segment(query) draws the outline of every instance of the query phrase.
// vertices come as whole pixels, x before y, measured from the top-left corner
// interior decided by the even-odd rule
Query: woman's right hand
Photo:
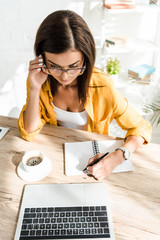
[[[35,59],[30,61],[29,66],[29,75],[28,75],[31,86],[31,89],[38,90],[40,91],[42,85],[46,80],[48,75],[45,70],[43,66],[43,59],[41,55],[40,56],[35,58]]]

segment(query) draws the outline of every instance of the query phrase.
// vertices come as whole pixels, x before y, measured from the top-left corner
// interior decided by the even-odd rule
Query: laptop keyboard
[[[20,236],[20,240],[33,239],[56,239],[95,238],[110,238],[109,227],[107,215],[106,206],[87,206],[83,207],[65,207],[33,208],[25,208],[22,225]]]

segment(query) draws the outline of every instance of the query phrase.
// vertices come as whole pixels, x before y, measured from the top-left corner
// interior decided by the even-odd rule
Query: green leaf
[[[155,123],[157,127],[160,123],[160,101],[158,98],[158,100],[154,102],[151,104],[146,105],[145,107],[145,111],[147,112],[152,111],[153,113],[152,117],[151,118],[151,123],[153,124]]]
[[[113,59],[110,57],[107,61],[107,63],[105,67],[106,67],[106,72],[107,70],[108,74],[112,75],[115,74],[120,74],[120,68],[121,70],[120,61],[117,59]]]

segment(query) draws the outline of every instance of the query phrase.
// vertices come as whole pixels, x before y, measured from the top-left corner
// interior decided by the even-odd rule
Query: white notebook
[[[103,153],[110,152],[108,153],[114,152],[116,148],[121,146],[125,142],[122,140],[115,140],[101,141],[97,141],[93,140],[95,141],[74,142],[70,143],[65,143],[65,174],[68,176],[76,175],[80,175],[84,174],[83,169],[87,166],[89,158],[90,158],[98,153]],[[122,164],[118,165],[113,171],[115,173],[122,172],[133,171],[133,166],[131,160],[129,159],[130,160],[125,160]]]
[[[9,130],[9,128],[1,127],[0,128],[0,141]]]

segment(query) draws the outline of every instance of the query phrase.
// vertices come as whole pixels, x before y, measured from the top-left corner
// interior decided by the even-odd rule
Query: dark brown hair
[[[78,76],[78,89],[79,99],[85,104],[88,89],[89,87],[89,82],[92,72],[95,60],[95,43],[91,32],[83,18],[76,13],[72,11],[68,10],[61,10],[52,13],[47,16],[41,24],[37,32],[34,48],[36,56],[39,56],[41,53],[44,57],[44,52],[57,53],[63,53],[71,49],[75,49],[81,52],[84,58],[84,62],[86,66],[86,69],[82,75]],[[56,91],[58,83],[56,79],[52,76],[49,76],[50,83],[52,94],[54,95]]]

